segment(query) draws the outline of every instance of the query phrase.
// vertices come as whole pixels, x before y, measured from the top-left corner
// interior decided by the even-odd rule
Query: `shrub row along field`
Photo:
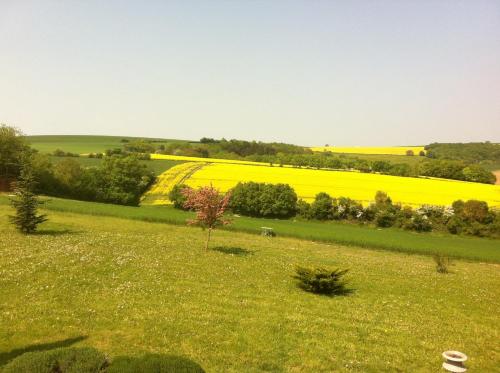
[[[50,221],[41,225],[38,235],[20,235],[6,220],[11,208],[0,207],[0,336],[1,366],[22,352],[56,346],[93,347],[104,353],[114,365],[119,356],[138,357],[150,352],[180,356],[197,363],[208,372],[330,372],[437,371],[442,363],[441,352],[452,347],[470,355],[470,371],[483,372],[495,371],[499,357],[494,347],[498,344],[498,319],[500,279],[498,265],[457,261],[447,276],[438,273],[431,257],[357,249],[280,237],[273,238],[223,231],[214,233],[217,246],[207,252],[203,250],[205,233],[195,228],[50,211]],[[352,292],[349,296],[330,297],[304,292],[293,279],[296,264],[310,267],[323,266],[349,269],[346,279]],[[135,212],[141,208],[127,208]]]
[[[348,147],[326,146],[321,147],[312,147],[311,149],[316,152],[326,152],[339,153],[354,154],[393,155],[407,155],[407,151],[411,151],[413,155],[419,155],[420,152],[425,150],[423,146],[407,146],[379,147]]]
[[[427,204],[436,205],[450,205],[454,201],[460,199],[466,200],[477,199],[485,201],[492,207],[500,207],[500,186],[439,179],[409,178],[356,172],[319,170],[264,166],[258,167],[249,165],[212,163],[200,169],[189,177],[185,182],[188,186],[197,187],[211,184],[223,191],[229,190],[239,182],[247,181],[289,184],[293,187],[299,197],[307,201],[312,201],[317,193],[322,192],[328,193],[332,196],[341,196],[348,197],[361,202],[365,205],[372,201],[376,191],[381,190],[389,194],[395,202],[416,206]],[[170,172],[175,172],[176,165]]]
[[[456,258],[500,263],[500,251],[498,247],[498,240],[455,236],[449,234],[433,233],[416,233],[398,229],[388,228],[382,230],[370,227],[347,224],[331,221],[326,222],[297,220],[278,220],[261,218],[239,217],[234,216],[232,225],[222,227],[221,229],[259,234],[262,226],[271,227],[279,237],[284,236],[326,242],[340,243],[345,245],[372,248],[416,254],[432,255],[438,253]],[[185,225],[186,221],[193,218],[193,213],[176,209],[170,206],[149,206],[133,207],[55,198],[51,198],[44,203],[43,208],[52,216],[52,211],[83,214],[95,216],[106,216],[150,222],[157,222],[180,225]],[[0,211],[8,208],[8,197],[0,195]]]

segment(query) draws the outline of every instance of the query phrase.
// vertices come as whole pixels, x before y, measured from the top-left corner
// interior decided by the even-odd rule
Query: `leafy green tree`
[[[30,150],[29,146],[26,142],[21,132],[17,129],[0,123],[0,179],[2,179],[6,182],[10,181],[19,175],[22,165],[22,160]]]
[[[35,193],[36,182],[32,166],[29,162],[29,160],[24,160],[22,163],[22,167],[14,188],[15,198],[10,201],[16,212],[14,216],[9,216],[10,221],[14,224],[19,231],[25,234],[35,233],[37,226],[47,220],[46,215],[40,215],[37,213],[38,207],[41,203]]]
[[[297,200],[297,196],[294,190],[290,185],[281,183],[277,184],[265,184],[262,190],[262,193],[260,197],[260,202],[261,208],[260,212],[263,217],[273,217],[284,218],[292,216],[296,214]]]
[[[289,217],[295,215],[297,207],[297,196],[293,188],[286,184],[271,184],[263,183],[249,182],[247,183],[238,183],[232,190],[232,195],[230,205],[231,210],[236,213],[248,216],[265,217],[275,217],[280,218]]]
[[[332,197],[328,194],[323,192],[321,192],[316,195],[314,200],[311,204],[310,209],[310,216],[314,219],[323,220],[327,220],[332,218],[333,210],[333,201]]]
[[[467,181],[493,184],[496,182],[496,178],[494,174],[489,171],[478,165],[471,165],[463,169],[464,179]]]
[[[168,196],[169,200],[172,202],[174,207],[178,209],[184,209],[184,205],[186,201],[186,197],[184,193],[182,191],[186,188],[190,188],[190,187],[184,184],[176,184],[169,193]]]
[[[144,165],[140,163],[137,157],[133,156],[123,157],[115,156],[105,158],[100,167],[94,173],[94,180],[89,180],[89,184],[92,183],[91,189],[95,189],[97,201],[114,203],[126,205],[138,205],[140,201],[141,196],[152,183],[155,178],[153,173]]]

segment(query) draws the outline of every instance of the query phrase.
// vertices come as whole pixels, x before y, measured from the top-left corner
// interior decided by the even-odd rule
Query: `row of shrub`
[[[354,157],[337,156],[327,153],[303,154],[288,153],[270,154],[256,154],[247,156],[243,158],[236,154],[232,155],[226,153],[215,155],[220,158],[240,158],[252,161],[263,162],[278,166],[289,165],[300,168],[304,167],[308,168],[342,170],[356,170],[367,173],[376,173],[395,176],[413,177],[424,176],[483,183],[494,184],[496,179],[494,174],[478,164],[470,164],[462,161],[439,160],[422,162],[413,166],[406,163],[395,163],[381,160],[371,161]],[[150,153],[168,153],[159,149],[166,147],[162,143],[157,149],[151,144],[144,142],[138,141],[130,144],[125,142],[124,148],[107,149],[104,154],[108,156],[117,155],[134,155],[143,161],[151,159]],[[182,152],[177,154],[209,158],[209,151]],[[62,156],[79,156],[77,154],[56,150],[53,155]],[[104,153],[89,153],[88,158],[102,158]]]
[[[135,357],[119,356],[110,361],[107,358],[103,353],[93,348],[87,347],[80,348],[60,348],[44,351],[28,352],[21,355],[0,368],[0,373],[122,373],[159,373],[166,372],[205,373],[204,369],[198,364],[186,358],[173,355],[151,354],[147,354],[141,357]]]
[[[53,157],[54,156],[59,157],[78,157],[81,156],[77,153],[67,152],[60,149],[57,149],[52,152]]]
[[[37,193],[53,196],[67,197],[76,199],[137,206],[142,195],[155,180],[154,173],[135,156],[114,156],[106,157],[97,167],[84,167],[78,162],[71,158],[66,158],[59,162],[52,163],[48,157],[38,154],[32,154],[31,161],[37,181]]]
[[[479,236],[487,236],[500,237],[500,213],[491,210],[485,201],[470,200],[466,201],[457,200],[449,207],[425,205],[415,209],[411,207],[393,203],[391,199],[386,193],[378,191],[373,202],[365,208],[358,202],[345,197],[333,198],[325,193],[319,193],[311,204],[302,201],[298,202],[298,214],[305,219],[330,220],[343,220],[372,223],[378,227],[396,227],[419,232],[426,232],[434,230],[447,231],[453,234],[465,234]]]
[[[341,197],[335,198],[326,193],[318,193],[312,203],[299,200],[293,188],[286,184],[273,184],[249,182],[237,184],[231,191],[230,210],[234,213],[252,217],[287,218],[298,216],[304,219],[325,220],[340,220],[365,224],[372,224],[378,227],[396,227],[419,232],[426,232],[434,230],[447,231],[453,234],[465,234],[479,236],[500,236],[500,213],[494,211],[489,208],[486,202],[474,200],[465,201],[457,200],[449,207],[426,205],[416,208],[392,202],[391,198],[385,193],[380,191],[376,193],[374,201],[365,207],[361,203],[347,197]],[[168,196],[176,208],[183,208],[185,199],[181,192],[185,185],[176,185]]]

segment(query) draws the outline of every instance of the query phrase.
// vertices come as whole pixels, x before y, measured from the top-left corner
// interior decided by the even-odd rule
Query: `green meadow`
[[[336,222],[307,221],[292,219],[288,220],[270,219],[231,216],[232,224],[224,227],[225,230],[259,234],[263,226],[272,228],[278,236],[284,236],[316,241],[336,243],[344,245],[417,254],[432,255],[437,253],[461,259],[500,263],[500,249],[498,240],[485,238],[466,237],[434,232],[430,233],[417,233],[394,228],[379,229],[372,227]],[[55,198],[49,198],[44,206],[47,210],[98,216],[106,216],[151,222],[159,222],[180,225],[184,225],[186,221],[193,217],[192,213],[183,211],[167,206],[149,206],[133,207]],[[8,197],[0,195],[0,206],[8,204]]]
[[[138,356],[150,352],[182,356],[199,364],[208,372],[427,372],[440,370],[442,351],[452,348],[468,353],[470,371],[482,372],[493,371],[498,368],[498,310],[500,306],[500,271],[497,264],[456,261],[448,275],[437,274],[432,257],[374,250],[281,237],[270,238],[233,231],[216,231],[210,251],[203,250],[205,233],[198,228],[104,216],[47,210],[51,221],[41,224],[38,234],[23,236],[6,221],[11,209],[2,203],[0,211],[0,366],[25,351],[61,345],[92,346],[106,353],[110,360],[118,356]],[[296,264],[348,268],[350,295],[330,297],[306,293],[297,287],[292,277]]]
[[[122,140],[128,140],[130,141],[142,139],[137,137],[117,136],[76,135],[34,135],[25,137],[32,147],[43,153],[50,153],[57,149],[78,154],[83,154],[103,152],[108,149],[121,148],[123,144]],[[147,138],[158,144],[165,144],[171,142],[178,142],[183,140],[175,140],[155,138]]]

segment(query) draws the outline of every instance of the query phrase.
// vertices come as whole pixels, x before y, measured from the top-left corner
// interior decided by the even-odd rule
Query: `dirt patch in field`
[[[500,170],[496,170],[498,171],[493,171],[493,173],[496,177],[496,183],[494,184],[499,185],[500,185]]]

